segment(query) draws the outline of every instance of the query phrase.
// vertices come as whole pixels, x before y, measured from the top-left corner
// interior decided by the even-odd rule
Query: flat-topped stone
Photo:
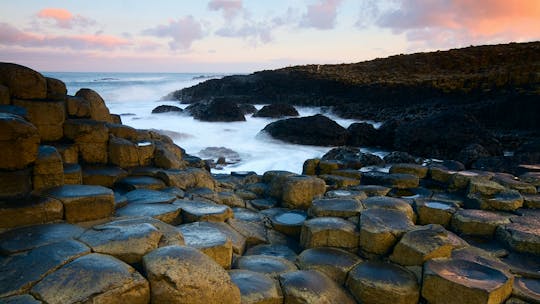
[[[24,200],[8,201],[0,202],[0,218],[2,219],[0,222],[0,229],[4,229],[32,225],[61,221],[64,215],[63,204],[58,200],[50,198],[32,197]]]
[[[223,222],[232,217],[233,217],[233,213],[230,207],[209,202],[199,201],[180,200],[176,200],[173,204],[177,206],[182,209],[182,218],[185,223],[203,221]]]
[[[271,277],[276,277],[281,274],[289,272],[298,270],[297,266],[292,262],[286,259],[275,256],[263,255],[247,255],[238,258],[235,262],[234,268],[239,269],[248,270],[260,273],[267,275]]]
[[[326,247],[334,247],[346,250],[356,250],[358,246],[359,236],[356,225],[344,219],[333,217],[321,217],[307,220],[302,227],[300,238],[300,245],[305,248]]]
[[[490,238],[494,236],[495,231],[498,226],[510,223],[510,214],[491,211],[468,209],[461,209],[454,213],[451,222],[451,228],[455,233],[461,234],[486,237]]]
[[[408,163],[403,163],[399,164],[395,164],[390,167],[389,172],[392,173],[398,173],[411,174],[416,176],[421,179],[426,177],[428,173],[428,167],[416,164]]]
[[[467,303],[501,303],[512,294],[513,277],[500,270],[466,260],[446,259],[435,259],[429,261],[424,265],[422,295],[429,303],[454,303],[458,304]]]
[[[362,200],[366,198],[368,198],[367,197],[366,193],[362,191],[352,190],[339,189],[337,190],[331,190],[326,192],[324,196],[327,198],[334,199],[349,199]]]
[[[386,186],[394,188],[401,189],[415,188],[419,186],[419,179],[416,175],[401,173],[387,173],[375,171],[363,173],[362,180],[362,184],[369,184]]]
[[[5,254],[10,254],[27,250],[45,245],[59,242],[77,238],[84,232],[84,229],[78,226],[64,223],[59,223],[57,224],[46,224],[19,228],[8,231],[4,233],[0,234],[0,253]]]
[[[396,245],[390,258],[392,262],[405,266],[422,266],[425,261],[435,258],[445,258],[450,256],[453,249],[467,246],[466,242],[445,229],[441,225],[433,225],[421,226],[405,233]]]
[[[145,254],[157,248],[162,237],[162,233],[152,225],[147,223],[143,223],[128,225],[115,225],[114,223],[95,226],[88,230],[79,237],[80,241],[91,247],[93,252],[107,254],[115,257],[129,264],[139,263]]]
[[[178,227],[179,231],[183,234],[186,246],[192,247],[197,249],[209,256],[225,269],[229,269],[231,267],[233,250],[232,249],[232,243],[228,236],[217,228],[209,225],[205,225],[200,222],[193,222],[195,223],[185,224]]]
[[[130,266],[110,256],[93,253],[76,259],[55,272],[47,276],[32,288],[31,292],[38,298],[43,300],[47,303],[79,303],[84,301],[88,301],[96,303],[148,303],[150,291],[148,282],[134,269]]]
[[[536,303],[540,302],[540,280],[520,277],[516,277],[514,281],[513,290],[513,295],[521,299],[530,303]]]
[[[396,210],[375,208],[366,210],[361,213],[359,224],[360,237],[359,242],[359,248],[361,253],[369,255],[384,255],[390,253],[394,245],[396,244],[403,234],[412,229],[414,225],[412,221],[402,212]]]
[[[281,284],[284,298],[284,303],[293,303],[334,304],[355,304],[354,300],[344,289],[331,279],[319,272],[312,270],[301,270],[287,273],[280,275],[279,279]]]
[[[122,189],[126,191],[130,191],[138,189],[142,189],[159,190],[166,188],[165,183],[160,179],[154,177],[148,176],[128,176],[120,179],[115,183],[115,187]]]
[[[193,248],[182,246],[168,246],[159,248],[148,254],[143,259],[143,265],[151,286],[151,303],[207,304],[210,303],[239,304],[241,300],[241,296],[238,287],[232,283],[228,274],[221,266],[208,256]]]
[[[343,285],[350,270],[358,264],[362,262],[361,258],[354,254],[341,249],[328,247],[322,247],[318,248],[313,248],[305,250],[298,256],[297,264],[301,270],[316,270],[326,275],[341,285]]]
[[[512,250],[523,253],[529,253],[537,255],[540,255],[540,220],[536,218],[532,218],[529,220],[519,217],[520,221],[510,223],[498,226],[496,229],[496,238]]]
[[[395,264],[375,261],[368,261],[359,264],[350,271],[346,284],[347,286],[358,302],[363,303],[373,303],[377,304],[390,303],[411,304],[418,303],[420,291],[416,276],[410,271],[405,268]]]
[[[385,196],[390,192],[391,188],[379,185],[358,185],[360,186],[350,187],[349,190],[351,190],[363,192],[369,197],[370,196]]]
[[[280,212],[273,214],[270,218],[272,225],[275,230],[283,233],[290,236],[294,237],[298,237],[300,234],[302,226],[307,218],[307,213],[302,210],[284,210],[280,209]]]
[[[214,228],[218,230],[226,236],[230,240],[232,245],[233,253],[234,254],[242,255],[244,253],[246,246],[246,238],[228,224],[223,222],[198,222],[201,226],[205,226]]]
[[[46,191],[45,195],[63,202],[64,208],[65,220],[69,222],[80,222],[101,219],[111,217],[114,212],[114,194],[112,190],[101,186],[79,185],[63,185],[65,186],[56,187]]]
[[[23,293],[28,292],[30,288],[47,275],[74,259],[83,255],[90,253],[90,248],[79,242],[71,240],[45,245],[34,249],[24,253],[0,258],[0,272],[2,275],[0,278],[0,298]]]
[[[329,186],[330,189],[341,189],[346,188],[351,186],[355,186],[360,184],[360,180],[356,178],[353,178],[340,175],[324,174],[326,175],[319,175],[319,178],[323,179],[328,187]]]
[[[536,194],[537,190],[535,185],[527,183],[514,176],[510,174],[504,173],[496,173],[492,180],[510,189],[516,190],[522,194]]]
[[[450,202],[441,201],[433,200],[415,200],[415,208],[417,212],[418,216],[418,224],[423,225],[432,224],[436,224],[441,225],[444,227],[448,227],[453,215],[460,207]]]
[[[404,213],[411,221],[416,222],[416,215],[413,210],[411,205],[407,201],[403,199],[383,196],[373,196],[375,197],[370,197],[362,201],[362,203],[365,209],[387,209],[399,211]]]
[[[264,216],[258,212],[256,211],[245,208],[241,208],[236,207],[232,208],[232,209],[235,220],[236,219],[244,221],[250,221],[259,222],[263,220]]]
[[[228,218],[227,222],[232,228],[245,237],[247,247],[269,242],[268,241],[267,236],[267,229],[265,225],[262,221],[247,221],[241,220],[234,218]]]
[[[259,244],[248,249],[245,253],[246,256],[251,255],[265,255],[278,257],[286,259],[295,263],[297,256],[296,252],[292,250],[292,249],[285,245],[279,244]]]
[[[176,225],[182,223],[180,215],[181,211],[180,207],[173,204],[128,204],[128,205],[117,210],[116,211],[116,215],[119,216],[134,217],[132,216],[146,216],[154,218],[168,224]]]
[[[263,274],[247,270],[240,270],[237,269],[228,271],[233,283],[238,286],[241,294],[241,302],[247,304],[279,304],[283,303],[283,298],[281,288],[276,280]]]
[[[250,200],[249,203],[254,207],[259,210],[263,210],[276,207],[277,203],[277,201],[271,198],[261,198],[263,199],[258,199]]]
[[[465,201],[465,207],[472,209],[492,210],[499,211],[515,211],[523,206],[523,198],[520,193],[514,190],[504,190],[500,192],[492,195],[468,194],[467,198]]]
[[[190,168],[184,170],[176,169],[162,170],[158,172],[157,177],[164,181],[168,186],[173,186],[185,190],[192,188],[202,188],[200,187],[208,188],[214,190],[217,184],[208,171],[202,169],[194,168]]]
[[[125,196],[129,204],[164,204],[171,203],[177,199],[176,195],[160,191],[147,189],[137,189],[129,192],[125,194]]]
[[[103,166],[93,165],[83,167],[82,172],[82,178],[83,184],[88,185],[97,185],[105,187],[112,188],[115,182],[123,177],[127,176],[127,172],[119,167],[113,166]]]
[[[336,217],[347,218],[355,216],[358,216],[363,209],[362,203],[358,200],[354,199],[333,198],[331,199],[324,199],[314,200],[311,207],[308,211],[308,214],[313,217]]]

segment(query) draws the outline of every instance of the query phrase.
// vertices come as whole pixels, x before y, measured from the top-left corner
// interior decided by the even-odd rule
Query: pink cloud
[[[74,15],[66,9],[58,8],[46,8],[41,10],[37,13],[37,17],[41,19],[49,20],[53,20],[57,26],[61,28],[70,29],[76,26],[85,27],[90,26],[96,24],[94,20],[84,17],[80,15]]]
[[[307,11],[303,18],[301,22],[301,26],[307,27],[311,27],[324,30],[334,28],[336,22],[337,12],[337,7],[341,4],[342,0],[320,0],[319,2],[312,4],[307,7]]]
[[[185,50],[189,49],[194,41],[201,39],[204,35],[201,23],[197,21],[191,16],[186,16],[177,20],[170,21],[168,25],[160,25],[156,27],[144,30],[141,34],[159,37],[167,37],[173,39],[169,43],[169,47],[173,50]]]
[[[231,19],[235,17],[236,15],[242,11],[242,0],[212,0],[208,3],[208,7],[210,10],[217,11],[222,11],[225,18],[227,19]]]
[[[9,46],[16,45],[24,47],[37,47],[60,48],[64,48],[76,50],[90,50],[94,49],[109,50],[127,46],[131,44],[127,39],[109,35],[41,35],[22,31],[6,23],[0,23],[0,45],[4,45]]]
[[[410,41],[423,41],[446,45],[490,42],[535,40],[540,38],[540,0],[486,0],[480,1],[458,0],[399,0],[399,9],[383,13],[376,23],[380,26],[389,28],[398,33],[405,33]]]

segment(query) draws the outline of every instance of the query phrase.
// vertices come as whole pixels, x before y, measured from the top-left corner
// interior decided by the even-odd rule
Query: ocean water
[[[187,153],[205,158],[201,151],[209,147],[223,147],[237,152],[240,157],[240,162],[217,169],[213,169],[213,173],[228,173],[232,171],[254,171],[260,174],[270,170],[285,170],[301,174],[303,163],[306,159],[320,157],[332,148],[289,144],[272,138],[260,132],[264,127],[276,119],[256,118],[246,115],[246,122],[200,122],[185,114],[166,113],[160,114],[151,114],[152,109],[162,104],[179,106],[184,109],[187,105],[181,105],[176,101],[163,101],[162,97],[175,90],[191,86],[208,79],[224,77],[223,74],[171,73],[44,73],[44,75],[59,79],[66,83],[68,94],[73,95],[81,88],[91,88],[101,95],[112,113],[121,115],[123,124],[136,128],[162,130],[172,138],[176,144],[185,149]],[[296,107],[302,117],[321,113],[321,109],[314,107]],[[324,113],[344,127],[347,127],[356,120],[342,119],[332,114]],[[384,156],[385,151],[362,150]],[[255,105],[259,109],[264,105]]]

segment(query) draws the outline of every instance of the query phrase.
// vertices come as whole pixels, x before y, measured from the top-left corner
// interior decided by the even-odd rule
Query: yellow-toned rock
[[[0,149],[2,152],[2,157],[0,157],[0,169],[14,170],[24,168],[35,161],[37,157],[40,138],[38,131],[36,127],[19,116],[5,113],[0,113]]]

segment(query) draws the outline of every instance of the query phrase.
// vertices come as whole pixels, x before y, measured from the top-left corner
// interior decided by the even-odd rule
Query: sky
[[[351,63],[398,54],[441,50],[476,45],[540,40],[540,0],[266,0],[42,0],[0,0],[0,61],[22,64],[40,71],[59,72],[75,71],[86,72],[247,72],[305,64]]]

